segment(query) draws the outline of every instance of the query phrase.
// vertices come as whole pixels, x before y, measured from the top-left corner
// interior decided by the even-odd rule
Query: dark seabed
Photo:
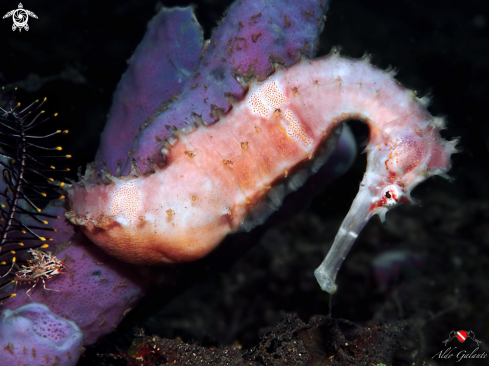
[[[397,79],[406,87],[432,96],[431,114],[446,116],[448,129],[442,133],[447,140],[460,135],[462,152],[452,157],[451,182],[439,177],[431,178],[413,191],[422,206],[403,205],[388,212],[385,226],[375,217],[361,233],[338,275],[339,292],[332,298],[331,318],[328,318],[330,297],[318,287],[313,272],[324,257],[357,192],[365,167],[365,155],[359,155],[350,171],[303,206],[275,216],[272,222],[249,234],[232,237],[210,256],[200,262],[166,268],[152,274],[160,284],[130,313],[117,330],[95,346],[88,347],[79,365],[151,365],[174,361],[178,364],[325,365],[452,365],[456,359],[430,359],[445,348],[444,341],[452,330],[471,330],[482,343],[478,352],[489,354],[489,158],[489,124],[487,113],[489,102],[489,7],[484,0],[468,0],[461,3],[438,1],[336,0],[331,4],[318,55],[326,55],[333,46],[341,46],[341,54],[359,59],[364,53],[372,54],[372,63],[385,70],[390,64],[398,70]],[[72,179],[77,168],[93,160],[116,85],[157,6],[155,1],[37,1],[24,2],[40,19],[29,20],[30,32],[11,32],[11,20],[1,20],[0,85],[19,87],[19,100],[26,102],[48,96],[47,111],[60,113],[56,127],[71,130],[63,145],[74,157]],[[206,39],[229,3],[224,1],[195,1],[197,18],[205,29]],[[357,122],[351,122],[361,152],[368,138],[368,129]],[[471,353],[477,345],[470,340],[462,344],[453,339],[448,345]],[[132,352],[148,360],[129,363],[123,359],[134,341]],[[1,2],[1,14],[18,6],[16,1]],[[489,361],[463,359],[459,365],[484,365]],[[401,259],[383,268],[387,254]],[[186,6],[188,2],[168,1],[165,6]]]

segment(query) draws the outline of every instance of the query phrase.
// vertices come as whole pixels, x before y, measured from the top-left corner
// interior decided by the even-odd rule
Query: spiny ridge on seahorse
[[[203,257],[218,245],[226,235],[240,230],[247,230],[259,223],[273,210],[278,208],[287,193],[296,189],[323,164],[331,149],[328,137],[334,135],[342,121],[353,119],[363,121],[370,126],[370,140],[366,149],[368,165],[360,189],[327,257],[315,274],[324,291],[334,292],[336,273],[359,232],[370,218],[377,213],[382,219],[388,209],[411,199],[410,193],[416,185],[433,175],[444,175],[450,169],[450,155],[455,152],[456,140],[448,142],[440,137],[439,131],[444,128],[444,119],[431,116],[426,107],[426,100],[417,98],[412,92],[402,88],[389,72],[381,71],[370,64],[368,58],[353,60],[341,57],[334,51],[329,56],[314,60],[304,59],[292,67],[280,70],[263,82],[251,81],[248,93],[243,101],[235,103],[231,111],[214,124],[184,133],[176,129],[166,143],[167,165],[150,175],[142,175],[134,165],[129,176],[118,178],[106,173],[106,179],[110,184],[75,184],[68,190],[71,209],[66,215],[72,223],[82,226],[82,231],[108,253],[129,263],[160,264],[194,260]]]

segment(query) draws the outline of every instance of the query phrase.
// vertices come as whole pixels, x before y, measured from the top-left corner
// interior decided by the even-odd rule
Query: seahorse
[[[70,208],[66,215],[72,223],[81,226],[84,233],[109,254],[127,262],[154,265],[195,260],[209,254],[228,234],[249,229],[262,222],[271,211],[279,208],[284,196],[297,188],[324,163],[329,151],[328,140],[342,121],[353,119],[365,122],[370,127],[370,137],[367,149],[367,169],[353,204],[340,228],[330,252],[315,274],[323,290],[332,293],[336,291],[335,278],[341,264],[358,234],[371,217],[377,214],[383,220],[387,211],[400,203],[412,201],[411,192],[416,185],[433,175],[445,176],[450,168],[450,155],[455,152],[457,140],[445,141],[438,132],[445,127],[444,119],[431,116],[426,107],[428,101],[401,87],[393,77],[393,72],[379,70],[370,64],[368,57],[358,60],[344,58],[334,51],[325,57],[313,60],[304,58],[292,67],[280,68],[265,81],[250,80],[248,93],[242,101],[234,101],[232,110],[210,126],[195,121],[193,128],[173,131],[162,150],[166,157],[166,165],[151,174],[142,174],[134,163],[129,175],[117,178],[106,171],[101,183],[80,182],[68,189]],[[88,167],[86,176],[93,174]]]

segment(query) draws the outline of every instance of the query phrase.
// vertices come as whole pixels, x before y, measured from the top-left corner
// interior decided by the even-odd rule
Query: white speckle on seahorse
[[[139,191],[134,182],[128,182],[120,185],[114,192],[114,196],[112,202],[110,206],[110,216],[117,216],[117,221],[123,225],[127,225],[129,220],[133,220],[137,217],[141,202]]]
[[[283,93],[275,80],[270,80],[272,81],[267,82],[256,91],[251,93],[247,99],[249,105],[253,113],[260,116],[265,118],[269,117],[271,113],[275,110],[280,108],[284,104],[289,100]]]
[[[256,91],[251,93],[247,100],[252,113],[264,118],[268,118],[275,113],[279,115],[284,107],[289,101],[289,100],[281,90],[276,80],[272,80],[267,82]],[[283,112],[287,123],[286,127],[281,125],[286,121],[279,121],[278,129],[285,133],[287,138],[301,144],[308,146],[312,144],[312,140],[308,135],[304,127],[297,116],[289,109],[285,109]]]

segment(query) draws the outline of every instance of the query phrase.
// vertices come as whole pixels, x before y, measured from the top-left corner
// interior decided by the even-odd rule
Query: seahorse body
[[[69,191],[70,210],[66,215],[72,222],[81,226],[87,236],[110,254],[132,263],[157,264],[195,260],[204,256],[217,246],[227,234],[261,223],[259,214],[267,215],[270,209],[277,209],[288,190],[296,189],[324,162],[323,145],[340,122],[353,118],[367,122],[371,130],[368,152],[368,165],[363,184],[346,221],[353,220],[352,230],[342,228],[343,247],[350,246],[358,232],[373,214],[384,215],[389,207],[408,200],[413,187],[433,174],[443,174],[450,168],[450,155],[454,150],[454,142],[446,142],[438,136],[444,122],[430,115],[422,101],[398,84],[391,75],[370,65],[367,59],[355,61],[343,58],[334,53],[322,59],[302,61],[290,68],[277,71],[272,77],[262,82],[252,82],[246,98],[235,104],[230,112],[214,124],[183,133],[176,130],[163,152],[167,157],[167,165],[151,175],[142,175],[135,169],[125,178],[110,177],[112,184],[75,184]]]

